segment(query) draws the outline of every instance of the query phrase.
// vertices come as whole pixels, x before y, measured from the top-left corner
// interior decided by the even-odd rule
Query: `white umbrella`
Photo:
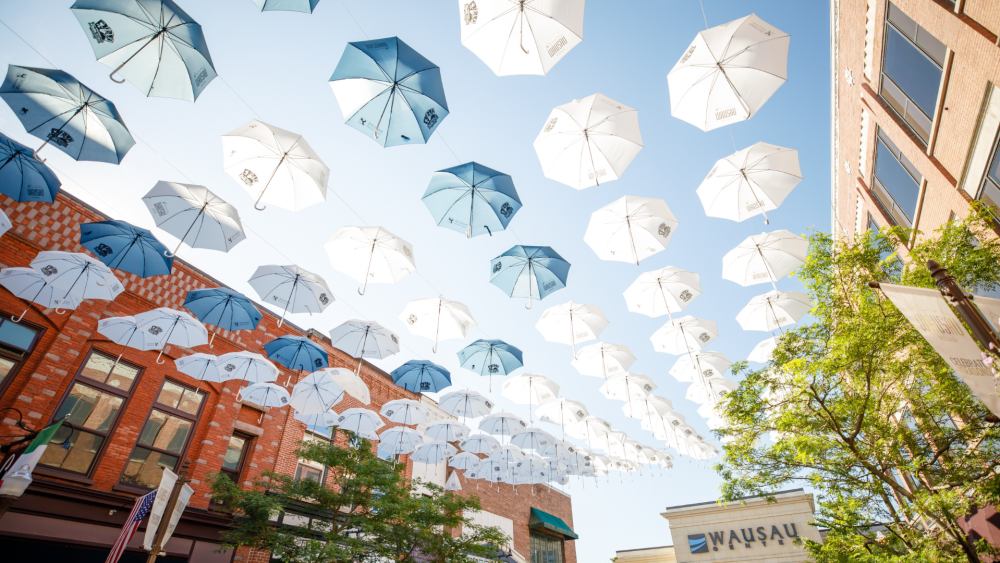
[[[98,299],[111,301],[125,290],[122,284],[114,275],[111,270],[100,261],[85,254],[59,251],[41,251],[29,265],[43,277],[46,283],[52,287],[66,292],[66,301],[72,295],[80,299]],[[59,315],[60,305],[56,304],[56,311]]]
[[[538,428],[528,428],[523,432],[512,437],[509,444],[523,449],[540,450],[546,448],[556,440],[550,433]]]
[[[363,288],[357,290],[362,296],[368,283],[387,283],[394,284],[407,275],[416,271],[412,245],[381,227],[343,227],[324,245],[331,263],[335,269],[364,284]]]
[[[443,411],[453,416],[458,416],[475,418],[488,415],[492,409],[494,405],[490,400],[478,392],[470,390],[448,392],[441,396],[438,405]]]
[[[772,291],[755,297],[741,310],[736,319],[744,330],[772,331],[795,323],[812,309],[812,305],[807,294],[794,291]]]
[[[739,222],[759,214],[764,214],[766,224],[770,224],[765,211],[777,209],[790,192],[802,179],[797,150],[760,142],[718,161],[696,191],[708,216],[729,219]]]
[[[644,399],[658,387],[649,377],[641,374],[627,373],[610,377],[598,390],[606,397],[615,400],[629,401],[634,398],[637,399]]]
[[[459,453],[456,448],[447,442],[433,441],[420,444],[411,456],[412,461],[428,464],[438,464]]]
[[[243,351],[224,354],[218,357],[217,362],[218,368],[225,381],[234,380],[246,381],[251,384],[270,382],[276,381],[280,371],[271,361],[259,354]]]
[[[489,461],[494,461],[509,464],[513,464],[525,459],[526,455],[520,447],[513,445],[504,445],[490,454],[486,459]]]
[[[700,32],[667,76],[669,89],[672,115],[705,131],[748,119],[754,115],[786,79],[789,37],[753,14],[735,21]]]
[[[138,331],[135,318],[131,316],[103,318],[98,322],[98,333],[106,337],[114,343],[122,345],[122,349],[108,373],[112,372],[123,355],[125,347],[131,347],[138,350],[149,350],[154,348],[147,345],[147,339],[151,341],[156,338],[146,331]]]
[[[173,360],[178,371],[198,380],[219,383],[226,381],[219,371],[217,363],[218,358],[214,355],[202,353],[197,353]]]
[[[374,433],[385,425],[380,416],[371,410],[358,408],[352,408],[344,411],[338,416],[337,421],[340,428],[353,432],[359,435],[363,433]]]
[[[453,456],[448,462],[448,466],[461,470],[472,471],[477,471],[481,468],[482,461],[478,456],[472,453],[464,451]]]
[[[780,230],[749,237],[723,257],[723,277],[744,286],[770,282],[775,289],[774,283],[804,264],[808,250],[808,241],[801,236],[797,236],[786,230]]]
[[[562,459],[570,457],[579,450],[572,444],[563,440],[553,440],[550,444],[545,447],[540,449],[540,455],[551,458]]]
[[[262,210],[266,207],[257,207],[261,201],[295,211],[325,201],[330,170],[300,135],[269,125],[257,120],[252,121],[222,137],[224,170],[244,186],[249,193],[256,198],[255,209]]]
[[[281,326],[286,312],[296,313],[307,312],[311,314],[321,312],[334,301],[333,295],[323,278],[306,270],[293,265],[283,266],[270,265],[258,267],[248,282],[265,302],[283,307],[283,312],[277,326]]]
[[[320,414],[328,411],[343,398],[344,390],[333,378],[329,372],[324,370],[311,373],[294,385],[291,395],[290,404],[299,412],[306,414]]]
[[[702,382],[707,378],[723,376],[729,369],[732,364],[724,354],[720,352],[701,351],[681,357],[668,372],[680,382]]]
[[[47,308],[55,308],[76,309],[82,301],[82,296],[69,293],[65,290],[56,288],[46,282],[45,277],[37,271],[31,268],[21,267],[13,267],[0,270],[0,284],[17,297],[37,304]],[[13,322],[19,322],[28,311],[28,306],[19,317],[10,317]]]
[[[338,425],[337,420],[338,414],[331,409],[322,413],[314,414],[306,414],[295,411],[294,418],[304,423],[308,426],[321,427],[329,428]]]
[[[415,335],[433,338],[435,343],[431,351],[436,352],[438,341],[459,338],[464,338],[469,330],[477,325],[467,307],[459,302],[446,300],[439,296],[435,298],[421,299],[410,301],[398,318],[407,323],[410,332]]]
[[[165,256],[173,257],[185,241],[191,248],[203,248],[228,252],[232,247],[246,239],[237,210],[203,186],[160,181],[142,198],[158,228],[180,239],[173,253],[165,252]]]
[[[427,410],[415,400],[407,399],[398,399],[384,403],[379,413],[391,422],[406,425],[422,424],[427,422]]]
[[[679,223],[663,199],[629,196],[625,196],[593,213],[583,240],[593,249],[600,259],[613,261],[634,262],[637,266],[641,260],[666,249],[669,242]]]
[[[567,424],[577,423],[583,420],[589,413],[587,408],[580,402],[564,398],[557,398],[556,400],[540,405],[535,412],[542,421],[558,424],[563,427]]]
[[[364,404],[370,404],[371,400],[369,389],[365,383],[360,377],[350,370],[341,368],[325,368],[323,371],[330,373],[333,380],[342,387],[345,392]]]
[[[722,401],[727,394],[735,390],[739,386],[736,383],[723,377],[712,377],[705,379],[704,383],[695,383],[690,386],[685,396],[687,399],[700,404],[711,402],[717,403]]]
[[[611,180],[618,179],[643,146],[638,121],[637,111],[598,93],[554,108],[534,143],[545,176],[579,190]]]
[[[529,421],[533,415],[531,405],[536,404],[542,404],[558,399],[559,385],[542,375],[529,373],[522,373],[504,382],[501,394],[516,403],[529,405]]]
[[[379,436],[380,442],[377,450],[380,455],[404,455],[414,452],[420,445],[424,443],[424,437],[416,430],[404,426],[402,427],[395,427],[384,430]]]
[[[532,484],[545,481],[549,464],[540,457],[533,454],[529,454],[522,460],[514,464],[511,473],[515,476],[524,480],[515,479],[513,484]]]
[[[572,301],[546,309],[542,316],[535,326],[547,341],[573,345],[574,359],[576,356],[576,343],[597,339],[609,323],[599,306],[593,305],[579,304]]]
[[[13,228],[13,224],[7,215],[3,210],[0,210],[0,237],[8,231]]]
[[[490,454],[494,451],[500,448],[501,444],[497,439],[492,436],[485,434],[474,434],[460,442],[459,446],[463,451],[475,454]]]
[[[499,436],[512,436],[525,431],[527,427],[527,423],[520,418],[513,414],[504,412],[498,412],[486,416],[479,424],[479,429],[489,434]]]
[[[629,417],[647,421],[660,418],[672,410],[672,405],[668,400],[655,396],[650,395],[642,398],[636,398],[622,407],[624,414]]]
[[[288,392],[282,386],[271,383],[258,383],[241,389],[238,400],[247,401],[265,407],[282,407],[288,405],[290,398]]]
[[[605,420],[588,414],[581,422],[569,425],[566,429],[566,433],[573,437],[585,440],[590,448],[594,448],[594,440],[598,439],[604,436],[612,430],[610,423]]]
[[[497,461],[485,460],[482,464],[480,472],[481,477],[490,482],[495,483],[508,482],[511,465],[505,462]]]
[[[170,344],[185,348],[189,348],[208,344],[208,330],[200,320],[184,312],[164,307],[134,315],[137,331],[144,331],[152,335],[152,342],[147,338],[146,345],[152,349],[159,349],[161,353],[157,356],[156,363],[161,364],[160,358],[166,345]]]
[[[712,321],[696,318],[688,315],[665,324],[650,337],[653,346],[656,351],[671,354],[683,354],[702,349],[719,336],[717,324]]]
[[[773,351],[777,346],[781,336],[772,336],[758,343],[750,353],[747,358],[747,360],[759,363],[767,363],[771,361]]]
[[[353,357],[360,359],[355,373],[359,373],[362,362],[361,358],[367,357],[381,359],[399,353],[399,338],[394,332],[374,321],[363,321],[354,319],[347,321],[336,328],[330,331],[331,342],[334,347],[347,353]]]
[[[459,473],[456,471],[451,473],[446,482],[442,490],[449,491],[458,491],[462,490],[461,481],[459,477]]]
[[[463,0],[459,2],[462,44],[479,57],[498,76],[534,74],[543,76],[567,53],[582,40],[585,0],[553,0],[542,2],[512,2],[508,0],[480,0],[467,2]]]
[[[570,364],[583,375],[608,378],[608,376],[627,372],[636,359],[627,346],[599,342],[583,348]]]
[[[431,440],[449,442],[461,441],[468,437],[470,429],[466,425],[456,421],[446,420],[434,422],[428,425],[424,431],[424,435]]]
[[[624,293],[629,311],[639,313],[653,318],[682,311],[697,297],[702,293],[698,274],[673,267],[666,267],[661,269],[641,274]]]

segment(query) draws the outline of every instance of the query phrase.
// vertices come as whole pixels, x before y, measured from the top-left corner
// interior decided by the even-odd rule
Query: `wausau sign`
[[[708,553],[711,546],[711,551],[717,551],[721,548],[735,549],[739,546],[750,549],[758,544],[765,548],[770,540],[771,544],[784,545],[786,540],[791,541],[797,544],[801,541],[795,523],[781,524],[784,532],[776,525],[771,524],[769,532],[765,526],[761,526],[739,529],[739,534],[733,529],[728,530],[729,534],[727,539],[726,530],[720,531],[687,535],[688,542],[691,553]]]

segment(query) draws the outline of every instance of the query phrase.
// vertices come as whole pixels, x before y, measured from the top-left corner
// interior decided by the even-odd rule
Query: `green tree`
[[[806,548],[819,563],[849,561],[878,562],[978,562],[994,551],[984,540],[974,541],[963,533],[958,522],[974,506],[1000,501],[1000,431],[988,411],[884,295],[868,286],[870,281],[934,288],[924,263],[931,258],[944,265],[970,291],[996,290],[1000,272],[1000,243],[991,232],[988,213],[976,207],[969,219],[946,224],[934,237],[913,247],[906,263],[894,256],[900,240],[909,240],[910,232],[896,228],[860,235],[855,244],[833,241],[828,234],[812,234],[807,262],[795,275],[804,282],[814,305],[811,322],[785,332],[767,367],[751,371],[743,361],[732,368],[746,377],[737,390],[729,395],[723,410],[728,426],[717,433],[726,441],[724,458],[716,468],[724,478],[722,500],[735,501],[745,495],[768,494],[799,482],[817,491],[819,508],[814,523],[831,529],[824,545],[807,542]]]
[[[465,514],[480,509],[478,497],[453,494],[436,486],[408,480],[401,474],[405,466],[377,458],[368,440],[358,440],[358,448],[323,442],[303,442],[296,456],[327,466],[327,483],[298,479],[271,471],[265,472],[250,488],[243,488],[222,474],[212,476],[213,499],[233,512],[233,527],[222,534],[224,546],[231,548],[244,546],[277,554],[288,563],[337,563],[373,561],[464,563],[473,561],[471,555],[492,560],[507,540],[500,529],[473,524]],[[276,525],[274,519],[281,513],[297,515],[302,518],[285,518],[293,524]],[[414,492],[414,483],[423,491],[420,495]],[[460,526],[465,533],[457,534]]]

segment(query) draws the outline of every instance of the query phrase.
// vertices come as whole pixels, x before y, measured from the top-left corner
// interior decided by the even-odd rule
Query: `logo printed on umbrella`
[[[420,390],[423,391],[428,391],[432,388],[429,382],[421,382],[420,386]]]
[[[404,254],[409,258],[412,258],[412,251],[410,247],[408,246],[404,246],[403,249]]]
[[[568,43],[565,36],[561,36],[552,44],[547,46],[547,52],[550,58],[562,50]]]
[[[552,130],[555,126],[558,120],[558,117],[553,117],[548,121],[543,130],[543,133],[546,133]]]
[[[706,332],[707,333],[703,333],[698,337],[702,342],[706,343],[710,341],[712,337]]]
[[[679,294],[678,298],[683,301],[686,302],[692,299],[693,295],[690,291],[685,289]]]
[[[47,140],[62,147],[68,147],[70,143],[74,142],[74,138],[66,132],[53,127],[47,137]]]
[[[94,252],[102,257],[106,257],[113,253],[113,249],[105,243],[100,243],[94,248]]]
[[[498,364],[491,364],[488,366],[488,370],[490,374],[495,374],[499,373],[499,368]]]
[[[752,279],[763,279],[768,278],[770,277],[768,273],[769,272],[760,272],[758,273],[754,273],[752,277]]]
[[[388,411],[385,412],[387,413],[385,413],[387,417],[391,417],[394,413],[393,409]]]
[[[493,273],[495,274],[501,271],[502,267],[502,263],[498,261],[493,265],[492,272]]]
[[[736,108],[728,108],[723,110],[716,110],[715,115],[716,120],[722,120],[736,115]]]
[[[318,297],[319,302],[324,305],[328,305],[330,301],[328,297],[325,293],[321,293]]]
[[[687,62],[696,50],[697,46],[692,44],[684,54],[680,60],[678,64],[683,64]]]
[[[416,315],[411,314],[407,319],[407,323],[412,326],[418,319]]]
[[[148,332],[154,335],[159,335],[163,330],[162,328],[155,325],[149,327]]]
[[[398,345],[399,341],[398,342],[398,337],[394,334],[390,334],[390,338],[393,343]]]
[[[225,365],[223,369],[228,372],[233,372],[236,368],[237,367],[233,364],[229,363],[230,364]]]
[[[661,223],[661,224],[658,228],[658,232],[659,236],[664,237],[669,236],[671,232],[671,228],[665,223]]]
[[[247,186],[251,186],[257,182],[258,182],[258,178],[255,173],[248,169],[246,169],[240,174],[239,179],[244,182]]]
[[[100,44],[105,42],[112,43],[114,42],[114,36],[113,31],[104,20],[97,20],[99,21],[89,23],[88,26],[96,42]]]
[[[555,281],[549,281],[543,285],[542,289],[547,291],[552,289],[556,287],[556,285],[557,285]]]
[[[714,370],[712,369],[707,369],[703,371],[703,374],[708,377],[710,377],[714,375]]]
[[[200,87],[205,80],[207,79],[208,75],[207,69],[202,68],[199,72],[193,79],[195,87]]]
[[[341,416],[337,419],[338,421],[339,422],[343,422],[345,420],[345,416]]]
[[[477,21],[478,13],[478,9],[475,0],[464,5],[464,21],[465,25],[475,24]]]
[[[390,48],[387,43],[383,41],[378,43],[368,43],[364,44],[364,48],[371,50],[382,50]]]
[[[58,273],[58,269],[51,265],[45,265],[40,271],[46,276],[51,276]]]
[[[746,208],[747,211],[749,212],[760,208],[761,206],[759,202],[754,201],[754,202],[747,203]]]
[[[26,108],[22,107],[20,111],[21,111],[22,115],[26,114],[29,112],[28,108]]]
[[[162,202],[158,202],[154,204],[155,210],[160,217],[166,216],[168,212],[167,209],[166,204]]]
[[[500,210],[500,214],[506,218],[510,218],[514,211],[513,207],[507,202],[502,204]]]
[[[424,115],[423,120],[424,124],[429,128],[433,128],[437,123],[439,118],[434,109],[430,107]]]
[[[43,192],[41,188],[28,188],[28,189],[24,191],[27,191],[29,196],[36,197],[40,197],[46,192]]]

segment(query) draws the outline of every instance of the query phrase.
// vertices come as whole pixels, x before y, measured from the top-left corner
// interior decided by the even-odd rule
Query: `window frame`
[[[554,563],[565,563],[566,561],[565,547],[566,539],[558,535],[535,529],[529,529],[529,538],[528,563],[534,563],[533,553],[533,541],[534,537],[552,538],[551,539],[559,542],[561,554],[561,560]]]
[[[15,324],[23,325],[28,328],[36,331],[35,337],[20,359],[16,358],[14,354],[7,351],[4,345],[0,344],[0,358],[12,361],[16,364],[0,383],[0,397],[3,397],[12,382],[17,376],[21,369],[32,355],[45,332],[46,328],[22,319]],[[9,314],[0,310],[0,324],[8,322],[13,322],[14,315]]]
[[[915,206],[911,213],[916,217],[917,209],[920,205],[920,198],[923,187],[923,176],[910,159],[906,157],[902,150],[889,136],[881,127],[876,127],[875,149],[871,166],[871,192],[876,203],[887,217],[892,225],[913,228],[913,220],[896,200],[889,189],[876,174],[881,146],[885,146],[889,154],[914,182],[916,186]],[[893,208],[898,209],[909,224],[900,224],[893,212]],[[906,159],[918,174],[920,174],[920,178],[915,178],[906,165],[902,162],[901,157]],[[887,206],[880,195],[883,190],[890,201],[891,205]],[[899,151],[899,157],[894,153],[893,149]]]
[[[122,397],[123,401],[113,422],[109,427],[102,443],[95,455],[90,467],[86,473],[79,472],[43,464],[39,461],[37,468],[45,472],[54,472],[58,476],[65,475],[71,479],[77,478],[92,479],[95,472],[113,436],[116,432],[124,414],[145,371],[145,367],[123,359],[119,359],[117,363],[138,370],[126,394],[120,389],[88,378],[82,374],[92,356],[96,353],[104,356],[109,359],[117,357],[113,353],[91,346],[68,385],[62,397],[46,425],[56,422],[56,416],[60,411],[71,394],[76,384],[80,383],[85,386],[89,386],[101,392],[109,393],[118,397]],[[101,433],[85,428],[77,429],[75,424],[70,429],[101,436]]]
[[[177,463],[181,464],[186,457],[198,428],[198,424],[203,413],[209,394],[198,386],[192,386],[170,377],[164,377],[141,425],[139,425],[135,443],[124,463],[121,471],[113,489],[144,494],[157,487],[148,488],[122,481],[136,449],[141,448],[165,455],[177,457]],[[159,410],[166,414],[190,421],[192,424],[191,429],[180,452],[176,453],[152,446],[144,445],[139,442],[149,420],[155,410]],[[187,390],[192,390],[203,396],[196,415],[156,402],[167,383],[175,384]],[[176,472],[177,466],[176,464],[171,470]]]
[[[1000,132],[999,130],[993,141],[993,146],[991,150],[991,155],[988,161],[983,174],[983,178],[977,189],[975,200],[986,203],[983,199],[988,183],[1000,193],[1000,179],[995,179],[991,178],[991,170],[1000,163]],[[986,205],[991,210],[995,225],[1000,226],[1000,200],[997,206]]]
[[[249,456],[248,454],[253,451],[254,440],[254,436],[244,432],[234,431],[230,437],[230,441],[234,437],[240,438],[244,440],[244,444],[240,454],[239,462],[237,466],[236,470],[230,470],[220,466],[219,472],[229,474],[228,476],[238,485],[245,469]]]
[[[928,144],[938,115],[942,92],[940,80],[937,89],[937,95],[935,101],[935,114],[928,116],[902,87],[891,77],[885,72],[885,59],[889,37],[889,26],[920,53],[940,69],[943,77],[945,70],[945,61],[939,62],[904,31],[890,20],[890,12],[893,2],[889,0],[885,5],[884,25],[882,31],[881,60],[879,71],[878,95],[906,127],[924,144]],[[905,113],[909,113],[910,106],[915,107],[929,122],[929,127],[926,139],[921,135],[905,116],[900,114],[896,108],[883,93],[885,79],[888,79],[892,86],[900,91],[906,99]],[[948,46],[930,33],[899,7],[895,6],[903,14],[945,47],[945,58],[947,58]]]

